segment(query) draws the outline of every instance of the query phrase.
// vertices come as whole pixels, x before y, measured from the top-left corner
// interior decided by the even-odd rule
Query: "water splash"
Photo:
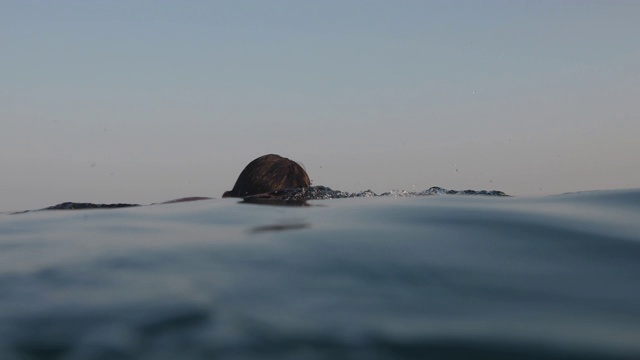
[[[312,200],[322,200],[346,198],[367,197],[412,197],[442,195],[472,195],[495,196],[510,196],[501,191],[493,190],[452,190],[439,187],[433,187],[419,192],[402,190],[392,190],[381,194],[377,194],[371,190],[367,190],[353,193],[336,190],[323,186],[313,186],[307,189],[301,188],[292,188],[268,193],[249,196],[243,199],[247,202],[265,202],[281,201],[290,202]]]
[[[319,187],[322,188],[323,199],[334,198],[367,197],[412,197],[421,196],[444,195],[475,195],[498,196],[510,196],[501,191],[493,190],[455,190],[447,189],[435,186],[419,192],[403,190],[392,190],[378,195],[371,190],[368,190],[360,192],[351,193],[339,191],[334,191],[326,187]],[[308,188],[307,195],[307,200],[316,199],[316,187]]]

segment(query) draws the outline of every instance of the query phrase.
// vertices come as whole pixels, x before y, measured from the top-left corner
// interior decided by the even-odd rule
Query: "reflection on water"
[[[252,233],[271,232],[276,232],[290,230],[296,230],[310,228],[312,224],[306,223],[286,223],[284,224],[279,224],[259,226],[253,227],[250,232]]]

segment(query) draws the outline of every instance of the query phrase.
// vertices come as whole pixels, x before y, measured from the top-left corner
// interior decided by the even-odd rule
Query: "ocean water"
[[[640,359],[640,190],[586,192],[540,197],[515,197],[435,193],[422,195],[396,191],[381,197],[358,197],[308,201],[307,206],[284,206],[244,203],[235,198],[115,209],[55,210],[0,215],[0,359],[503,359]]]

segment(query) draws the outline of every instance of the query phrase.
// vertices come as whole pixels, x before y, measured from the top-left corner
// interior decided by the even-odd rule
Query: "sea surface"
[[[112,209],[50,210],[0,215],[0,359],[560,359],[640,359],[640,190],[598,191],[536,197],[511,197],[488,194],[391,192],[385,195],[307,201],[306,207],[245,203],[235,198]]]

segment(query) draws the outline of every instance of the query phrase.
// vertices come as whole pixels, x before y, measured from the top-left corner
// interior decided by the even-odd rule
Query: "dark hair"
[[[289,159],[273,154],[268,154],[260,157],[250,162],[244,169],[239,176],[232,190],[225,192],[222,197],[242,197],[282,190],[290,188],[306,188],[310,187],[311,182],[305,170],[297,163]]]

